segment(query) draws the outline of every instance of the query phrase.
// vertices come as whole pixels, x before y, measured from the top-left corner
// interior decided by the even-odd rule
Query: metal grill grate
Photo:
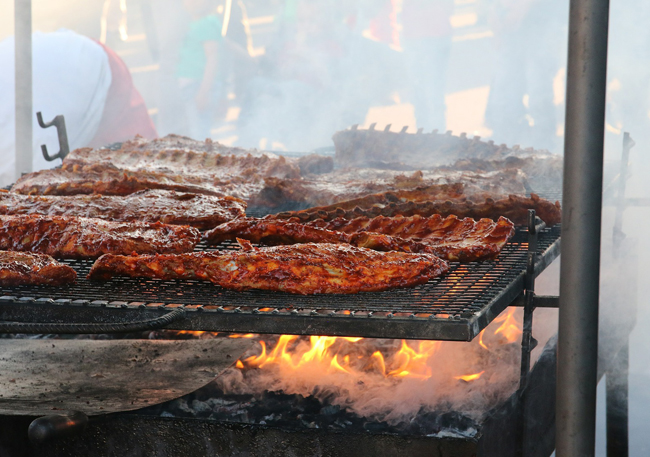
[[[466,264],[452,263],[449,274],[414,288],[349,295],[325,295],[303,296],[277,292],[259,291],[234,292],[202,281],[172,281],[117,278],[107,282],[92,282],[85,279],[93,261],[66,261],[80,274],[77,284],[58,288],[26,286],[0,289],[0,320],[39,322],[120,322],[143,317],[154,317],[178,306],[185,306],[187,319],[172,325],[176,329],[268,333],[324,334],[334,335],[424,339],[471,340],[522,292],[527,253],[527,230],[520,228],[496,260]],[[542,230],[539,235],[537,275],[559,254],[560,226]],[[233,244],[218,247],[233,249]],[[201,245],[196,249],[209,249]]]

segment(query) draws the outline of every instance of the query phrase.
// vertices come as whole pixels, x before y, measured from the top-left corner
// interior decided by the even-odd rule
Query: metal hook
[[[60,149],[58,153],[52,156],[48,154],[46,145],[41,145],[41,149],[44,157],[47,161],[53,161],[59,158],[63,160],[69,153],[69,146],[64,117],[63,115],[57,115],[50,123],[45,123],[43,120],[41,111],[36,113],[38,123],[42,129],[48,128],[53,126],[57,127],[57,131]]]

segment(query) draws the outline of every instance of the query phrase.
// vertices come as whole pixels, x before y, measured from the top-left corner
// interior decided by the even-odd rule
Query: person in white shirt
[[[70,150],[88,145],[95,136],[100,124],[112,79],[108,56],[100,44],[88,38],[71,31],[63,29],[53,33],[34,32],[32,41],[33,69],[33,112],[42,112],[44,121],[48,122],[61,113],[65,118]],[[10,37],[0,43],[0,186],[6,186],[15,181],[15,80],[14,38]],[[33,171],[59,166],[60,161],[46,162],[39,147],[44,143],[52,155],[59,150],[56,128],[41,129],[34,115],[33,142]]]

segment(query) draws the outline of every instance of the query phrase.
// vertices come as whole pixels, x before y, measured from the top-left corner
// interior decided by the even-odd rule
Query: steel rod
[[[32,172],[33,124],[32,73],[32,0],[14,0],[15,47],[15,166],[16,178],[20,177],[22,173]]]
[[[598,346],[598,314],[604,131],[609,0],[570,0],[568,64],[567,72],[562,234],[558,355],[556,444],[558,457],[594,456]]]

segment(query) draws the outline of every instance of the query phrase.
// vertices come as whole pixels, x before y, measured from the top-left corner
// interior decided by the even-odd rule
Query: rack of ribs
[[[244,201],[231,197],[218,197],[199,194],[160,190],[144,190],[123,197],[94,194],[89,195],[55,196],[26,195],[0,191],[0,214],[5,215],[36,214],[54,216],[70,216],[100,218],[105,220],[127,222],[161,222],[166,224],[187,225],[200,229],[209,229],[245,214],[246,205]]]
[[[434,255],[397,252],[383,252],[342,244],[311,243],[288,246],[257,248],[242,240],[242,250],[223,252],[197,252],[175,255],[144,255],[136,256],[106,255],[98,258],[87,277],[94,280],[107,280],[115,276],[123,276],[165,279],[197,279],[209,281],[228,289],[240,290],[257,289],[303,294],[347,294],[370,291],[378,291],[421,284],[448,271],[448,264]]]
[[[506,243],[515,233],[514,224],[505,217],[500,217],[496,222],[486,218],[476,221],[471,218],[459,218],[454,215],[443,217],[437,214],[429,217],[423,217],[418,215],[409,217],[399,216],[391,217],[379,216],[374,218],[362,217],[349,220],[338,218],[331,221],[317,220],[309,222],[306,225],[345,233],[374,232],[402,239],[415,241],[432,248],[434,253],[440,257],[452,261],[469,262],[494,258],[499,254]]]
[[[469,200],[453,201],[393,202],[386,204],[372,204],[364,207],[358,206],[352,209],[339,208],[326,210],[318,208],[281,212],[270,217],[278,219],[287,219],[296,218],[302,222],[317,220],[330,221],[337,218],[352,219],[363,217],[373,218],[379,216],[393,217],[398,216],[408,217],[417,215],[427,217],[437,214],[444,217],[455,215],[461,218],[469,217],[477,220],[484,218],[495,220],[502,216],[507,218],[517,225],[527,225],[529,209],[534,209],[538,215],[549,227],[561,222],[561,208],[559,202],[553,203],[534,194],[529,197],[513,195],[495,200],[489,197],[482,203],[475,203]]]
[[[283,179],[291,179],[300,178],[300,168],[296,160],[287,158],[270,153],[263,153],[241,150],[239,154],[210,152],[174,148],[170,149],[165,148],[159,149],[137,148],[135,149],[124,147],[117,150],[83,148],[72,151],[64,160],[64,165],[68,166],[75,165],[85,166],[89,165],[109,163],[122,170],[135,172],[140,171],[168,172],[196,176],[200,176],[213,181],[217,180],[221,181],[235,179],[253,180],[258,181],[265,177],[275,177]]]
[[[517,169],[486,173],[417,171],[406,175],[400,172],[368,169],[349,169],[316,176],[308,176],[301,179],[282,179],[270,177],[265,178],[263,188],[251,196],[249,205],[273,208],[284,206],[299,208],[317,207],[325,211],[342,207],[349,209],[377,204],[447,200],[459,201],[469,199],[477,201],[496,195],[521,194],[526,192],[525,181]]]
[[[324,243],[347,244],[379,251],[394,251],[436,254],[435,248],[415,241],[378,233],[367,232],[353,233],[345,233],[318,227],[314,227],[295,222],[281,220],[248,218],[239,218],[214,228],[204,234],[208,244],[217,244],[227,240],[234,240],[240,238],[251,242],[272,245],[284,245],[302,243]]]
[[[415,216],[409,217],[385,217],[381,216],[371,219],[364,217],[348,220],[340,218],[329,221],[319,219],[303,223],[297,218],[286,220],[271,219],[239,218],[216,227],[205,234],[208,243],[215,244],[228,240],[242,238],[255,243],[262,243],[271,245],[313,242],[342,243],[383,251],[395,251],[431,253],[450,261],[472,262],[496,257],[508,240],[514,233],[514,224],[507,219],[502,217],[496,222],[489,219],[482,219],[477,222],[470,218],[460,219],[455,216],[442,217],[438,215],[428,217]]]
[[[27,174],[18,179],[10,191],[23,194],[56,195],[100,194],[109,195],[127,195],[146,189],[158,189],[218,196],[234,196],[238,198],[247,199],[261,190],[264,185],[263,178],[254,175],[250,176],[234,177],[230,179],[219,179],[206,175],[166,171],[144,170],[127,170],[121,169],[110,163],[93,163],[89,164],[66,163],[60,168],[43,170]]]
[[[177,253],[190,252],[200,240],[200,231],[191,227],[156,223],[134,222],[123,223],[90,218],[82,218],[66,216],[17,215],[19,216],[0,216],[0,249],[11,251],[26,251],[46,254],[56,258],[96,258],[106,253],[122,254],[141,253],[145,254],[162,253]]]
[[[65,164],[60,168],[42,170],[26,174],[18,179],[10,191],[23,194],[58,195],[66,195],[89,194],[95,193],[107,195],[127,195],[144,189],[161,189],[221,196],[227,195],[219,189],[192,176],[175,174],[169,172],[141,171],[136,172],[120,169],[109,163],[98,163],[89,165]]]
[[[58,286],[75,282],[77,277],[76,272],[70,267],[55,260],[50,256],[44,254],[20,252],[8,251],[0,251],[0,286],[37,285],[45,285]]]
[[[205,152],[227,154],[243,155],[256,151],[237,147],[227,146],[215,141],[208,139],[201,141],[177,134],[169,134],[163,137],[150,140],[138,135],[133,139],[122,142],[117,149],[113,147],[101,149],[95,149],[92,151],[123,151],[136,152],[153,151],[157,152],[167,150],[186,150],[198,152]]]

